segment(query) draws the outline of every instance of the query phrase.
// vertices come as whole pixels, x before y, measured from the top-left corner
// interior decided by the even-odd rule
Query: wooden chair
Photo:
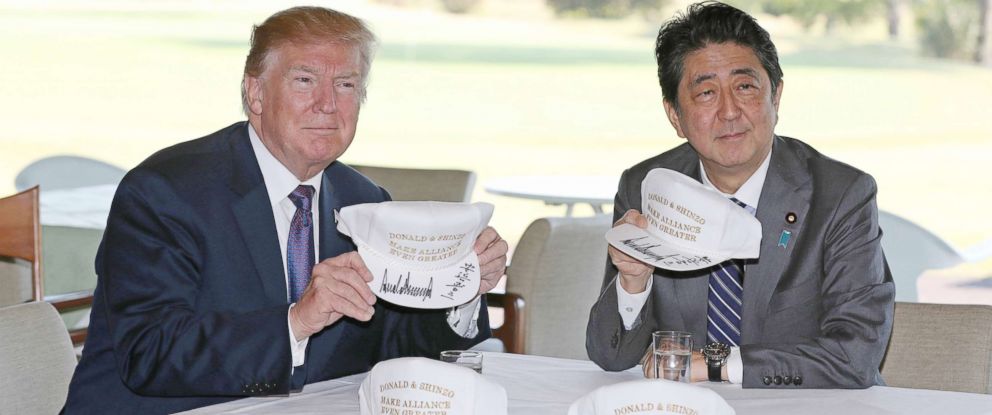
[[[22,298],[16,293],[4,297],[13,298],[15,303],[27,301],[47,301],[61,312],[88,306],[92,304],[92,291],[84,291],[46,297],[44,293],[41,261],[41,228],[39,214],[39,187],[35,186],[14,195],[0,199],[0,256],[28,262],[30,266],[30,297]],[[74,344],[82,343],[86,336],[86,328],[71,331],[70,336]],[[21,283],[4,284],[5,289],[18,290]]]
[[[526,229],[514,251],[512,263],[507,271],[506,294],[487,294],[487,305],[504,308],[504,325],[495,331],[494,335],[502,340],[508,352],[586,360],[585,335],[589,312],[599,295],[606,263],[607,245],[604,235],[610,227],[610,215],[603,214],[592,217],[558,217],[537,219]]]
[[[427,169],[397,168],[360,165],[349,165],[389,192],[394,201],[434,201],[457,202],[470,202],[477,175],[473,172],[461,170]]]
[[[43,302],[31,302],[0,308],[0,414],[57,414],[66,400],[69,383],[77,361],[68,335],[58,313],[50,304]]]
[[[935,304],[904,302],[895,302],[892,333],[886,355],[881,366],[881,374],[888,386],[909,388],[992,394],[992,306],[983,305]]]

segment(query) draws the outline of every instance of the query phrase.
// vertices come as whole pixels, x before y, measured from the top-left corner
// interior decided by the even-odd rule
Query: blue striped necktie
[[[730,259],[713,267],[709,279],[707,338],[709,342],[719,342],[733,346],[740,346],[741,324],[743,265],[739,260]],[[754,209],[735,198],[731,198],[731,200],[752,214],[756,213]]]
[[[291,222],[287,246],[287,265],[290,302],[297,302],[309,283],[315,259],[312,215],[311,211],[314,188],[308,185],[300,185],[288,196],[297,208]]]

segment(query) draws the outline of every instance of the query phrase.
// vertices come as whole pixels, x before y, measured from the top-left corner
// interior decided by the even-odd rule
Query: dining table
[[[783,388],[762,389],[742,388],[739,384],[698,382],[693,385],[715,391],[740,415],[885,415],[942,414],[969,415],[992,414],[992,395],[945,391],[876,386],[865,389],[809,389]],[[590,361],[494,352],[484,352],[482,375],[506,390],[509,415],[543,415],[566,414],[572,402],[602,386],[643,378],[639,367],[619,372],[604,371]],[[190,414],[360,414],[359,388],[368,373],[360,373],[306,385],[301,391],[287,395],[246,398],[184,412]]]
[[[613,203],[617,188],[619,178],[614,176],[572,175],[528,175],[526,176],[509,176],[496,178],[485,182],[484,187],[488,193],[502,196],[543,201],[547,205],[566,205],[566,211],[565,216],[573,216],[575,204],[588,204],[597,215],[603,213],[605,205]]]

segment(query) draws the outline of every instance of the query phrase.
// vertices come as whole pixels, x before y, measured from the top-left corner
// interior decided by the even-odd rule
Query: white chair
[[[607,245],[604,235],[610,227],[610,215],[604,214],[591,217],[558,217],[537,219],[527,228],[514,251],[512,263],[507,271],[506,295],[490,294],[487,298],[492,306],[502,306],[506,312],[504,326],[498,332],[509,352],[588,360],[585,344],[585,334],[589,311],[599,295],[606,263]]]
[[[966,259],[953,247],[933,233],[908,220],[886,211],[879,210],[879,225],[883,232],[881,244],[894,280],[896,292],[896,301],[913,302],[918,301],[917,282],[920,275],[927,270],[947,268],[963,263]]]
[[[31,163],[19,172],[15,179],[15,187],[19,192],[33,186],[40,185],[44,191],[118,183],[125,174],[125,170],[117,166],[98,160],[84,157],[68,155],[61,155],[42,158]]]
[[[931,304],[896,302],[894,311],[892,335],[881,368],[881,374],[888,386],[910,388],[992,394],[992,306],[983,305]]]
[[[477,175],[473,172],[461,170],[397,168],[351,164],[352,167],[389,192],[393,200],[400,201],[433,201],[456,202],[470,202]]]
[[[66,399],[70,380],[76,364],[76,360],[69,336],[61,319],[53,306],[45,302],[30,302],[0,309],[0,414],[54,414],[59,412]]]

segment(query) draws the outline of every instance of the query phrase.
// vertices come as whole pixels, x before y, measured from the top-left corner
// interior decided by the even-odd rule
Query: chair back
[[[992,394],[992,306],[982,305],[935,304],[896,302],[893,323],[892,335],[881,368],[881,374],[888,386],[910,388]]]
[[[66,281],[61,284],[55,284],[56,291],[63,294],[46,296],[43,281],[41,227],[39,215],[39,185],[0,200],[0,307],[32,301],[47,301],[59,311],[67,312],[72,324],[70,334],[74,343],[81,344],[87,335],[88,317],[88,306],[92,304],[95,275],[76,269],[58,269]],[[53,251],[68,257],[76,255],[89,256],[87,261],[78,259],[71,263],[92,263],[102,231],[86,229],[64,229],[56,227],[49,229],[55,238],[46,246]],[[93,275],[89,278],[75,278],[81,275]],[[21,261],[30,265],[25,267]]]
[[[895,284],[896,294],[895,301],[914,302],[918,300],[917,281],[920,275],[926,270],[946,268],[960,264],[964,261],[959,252],[935,234],[908,220],[891,213],[879,210],[879,225],[883,232],[881,244]]]
[[[70,340],[62,321],[53,306],[44,302],[31,302],[0,308],[0,414],[54,414],[59,412],[66,399],[70,380],[76,364],[76,360]]]
[[[0,269],[0,292],[0,306],[19,303],[30,300],[40,300],[44,294],[41,284],[41,230],[39,216],[39,188],[36,186],[19,193],[0,199],[0,257],[7,260]],[[30,273],[26,280],[17,260],[26,261],[29,265]]]
[[[125,170],[117,166],[101,161],[84,157],[68,155],[60,155],[42,158],[31,163],[19,172],[15,179],[15,188],[20,191],[32,186],[40,185],[45,191],[117,183],[125,176]]]
[[[558,217],[537,219],[526,229],[514,251],[511,264],[507,271],[506,292],[520,295],[526,304],[523,325],[523,351],[528,354],[588,360],[584,339],[589,311],[599,295],[607,252],[607,243],[604,236],[610,226],[610,215],[603,214],[591,217]]]
[[[470,202],[476,179],[475,172],[460,170],[446,170],[424,169],[398,168],[358,165],[350,165],[355,169],[389,192],[393,200],[400,201],[433,201],[456,202]]]

